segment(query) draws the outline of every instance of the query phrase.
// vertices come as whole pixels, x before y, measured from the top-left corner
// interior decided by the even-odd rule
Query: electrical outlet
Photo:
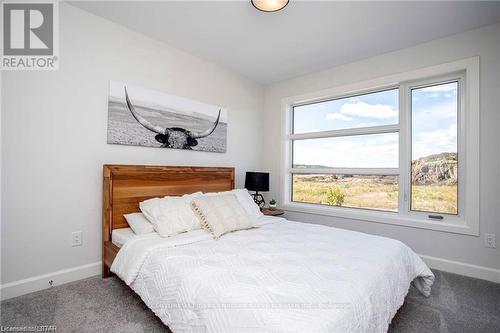
[[[72,238],[71,243],[72,247],[81,246],[82,246],[82,231],[77,231],[72,233]]]
[[[494,234],[485,234],[484,237],[485,237],[484,239],[485,247],[490,248],[496,248],[496,235]]]

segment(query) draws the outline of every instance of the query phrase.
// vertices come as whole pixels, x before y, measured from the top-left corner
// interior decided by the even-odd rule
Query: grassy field
[[[453,185],[422,185],[412,186],[412,208],[413,210],[437,212],[452,214],[457,214],[457,184]]]
[[[398,201],[398,188],[396,176],[358,176],[338,178],[332,175],[294,175],[293,188],[293,201],[330,205],[338,205],[340,199],[343,207],[364,208],[392,211],[397,211]],[[427,211],[456,214],[456,199],[457,185],[420,185],[412,187],[413,197],[412,209],[417,210]],[[332,197],[331,189],[334,189],[333,194],[334,199],[328,199]]]

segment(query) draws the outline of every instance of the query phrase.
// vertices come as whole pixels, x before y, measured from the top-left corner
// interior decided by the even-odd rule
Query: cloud
[[[457,117],[457,104],[455,100],[450,102],[442,103],[433,105],[428,107],[421,106],[415,109],[414,117],[425,117],[425,119],[431,119],[434,121],[441,119],[449,118],[453,117]]]
[[[437,145],[451,145],[456,144],[457,130],[457,124],[452,124],[447,128],[440,129],[433,131],[427,132],[423,132],[418,135],[418,143],[425,143]]]
[[[438,85],[427,87],[419,89],[420,91],[425,92],[433,93],[440,92],[455,92],[457,88],[457,84],[454,82],[450,82],[452,83]]]
[[[334,120],[345,121],[349,121],[353,120],[353,118],[340,113],[330,113],[326,115],[325,120]]]
[[[438,129],[433,131],[423,132],[418,134],[412,149],[413,151],[412,158],[414,159],[444,152],[457,152],[457,124],[455,123],[446,128]]]
[[[451,82],[451,83],[433,86],[417,89],[418,92],[423,93],[425,94],[423,98],[438,98],[440,97],[451,98],[457,95],[457,85],[455,82]]]
[[[379,125],[378,123],[374,122],[369,122],[365,123],[360,123],[355,125],[355,127],[359,128],[366,127],[371,127]]]
[[[383,104],[370,104],[360,101],[352,103],[346,103],[341,106],[340,110],[341,114],[351,116],[355,116],[367,118],[384,119],[390,118],[397,117],[399,111],[394,109],[391,106]]]

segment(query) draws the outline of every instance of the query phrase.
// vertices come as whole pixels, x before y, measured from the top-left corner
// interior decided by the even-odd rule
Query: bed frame
[[[199,191],[206,192],[212,192],[225,191],[234,189],[234,168],[222,167],[202,167],[168,166],[124,165],[103,165],[103,218],[102,235],[103,239],[102,258],[102,278],[110,277],[110,267],[119,249],[111,240],[112,229],[127,228],[128,224],[122,215],[139,211],[139,202],[150,198],[168,196],[178,196]]]

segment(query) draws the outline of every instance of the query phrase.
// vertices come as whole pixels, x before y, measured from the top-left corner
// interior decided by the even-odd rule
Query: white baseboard
[[[70,282],[101,274],[102,263],[100,262],[79,266],[50,273],[29,278],[8,283],[0,285],[0,292],[1,300],[7,299],[45,289],[50,288],[49,281],[53,281],[53,286],[59,285]]]
[[[97,275],[101,274],[101,261],[96,263],[88,264],[33,277],[0,285],[0,291],[1,299],[3,300],[45,289],[50,288],[48,280],[53,280],[53,286],[59,285]],[[490,281],[500,283],[500,269],[496,269],[440,258],[424,255],[419,255],[429,267],[439,270],[466,276]]]
[[[419,255],[429,267],[435,269],[466,276],[490,281],[493,282],[500,283],[500,269],[497,269],[481,266],[440,258],[424,255]]]

